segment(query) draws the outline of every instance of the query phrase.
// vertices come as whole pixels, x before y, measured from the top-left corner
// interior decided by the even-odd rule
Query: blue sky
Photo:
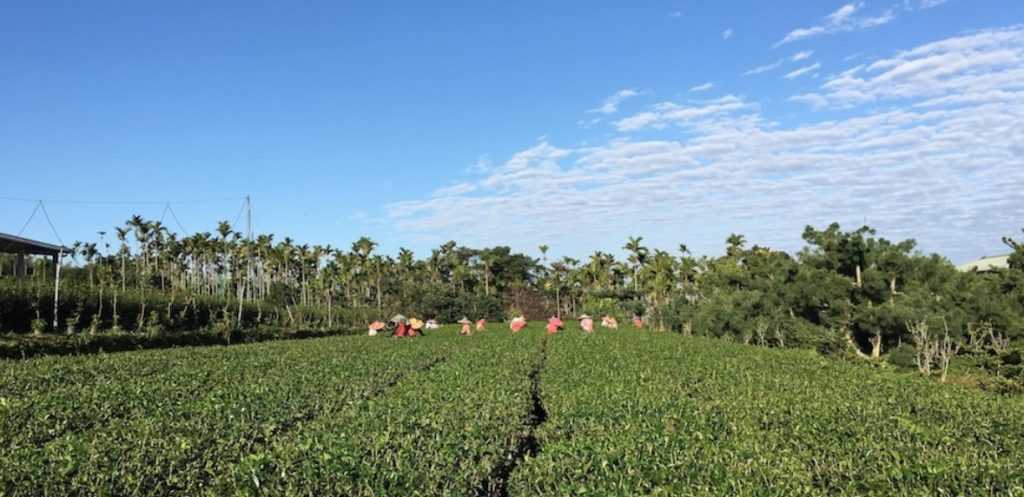
[[[554,254],[580,256],[597,249],[617,252],[628,235],[643,235],[650,246],[671,249],[684,242],[697,253],[719,254],[730,231],[746,234],[750,242],[797,250],[803,225],[838,221],[852,228],[866,221],[890,239],[917,238],[922,248],[960,261],[1003,251],[1000,236],[1019,234],[1024,220],[1024,11],[1018,0],[777,1],[683,2],[461,2],[457,3],[393,2],[218,2],[214,3],[7,2],[0,12],[0,231],[17,233],[35,206],[12,198],[42,198],[63,240],[89,239],[136,213],[159,219],[168,200],[187,231],[212,230],[217,219],[235,220],[243,195],[253,196],[257,231],[342,247],[365,233],[389,252],[408,246],[421,254],[449,239],[473,245],[507,244],[533,254],[545,242]],[[24,235],[55,240],[39,215]]]

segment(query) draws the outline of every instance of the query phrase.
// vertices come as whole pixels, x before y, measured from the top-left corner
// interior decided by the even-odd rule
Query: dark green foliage
[[[287,238],[277,243],[267,234],[248,241],[223,222],[215,234],[201,233],[180,241],[159,224],[134,217],[117,231],[118,245],[99,250],[93,243],[81,245],[82,267],[67,267],[57,326],[52,326],[52,293],[44,261],[36,261],[30,282],[0,281],[0,328],[18,334],[127,332],[155,336],[205,330],[221,333],[264,326],[325,330],[358,328],[397,313],[452,322],[462,318],[498,320],[523,313],[533,320],[556,314],[572,319],[582,314],[615,316],[621,324],[640,314],[652,329],[721,338],[768,347],[802,348],[878,356],[912,340],[907,324],[926,323],[932,334],[965,343],[970,330],[984,323],[1012,342],[1024,337],[1024,246],[1011,238],[1003,240],[1013,251],[1010,269],[984,273],[960,273],[942,256],[920,254],[913,240],[889,241],[867,226],[846,232],[837,224],[804,230],[805,247],[795,254],[749,244],[741,234],[728,236],[722,257],[693,257],[683,244],[677,255],[642,246],[643,237],[629,237],[624,261],[599,250],[582,262],[568,257],[548,264],[546,247],[541,262],[504,246],[476,249],[447,242],[421,260],[403,248],[396,258],[375,253],[377,244],[365,236],[353,243],[350,251],[297,244]]]
[[[26,361],[0,361],[0,493],[5,496],[338,495],[354,496],[409,495],[533,495],[854,496],[1014,495],[1024,483],[1024,424],[1022,399],[928,381],[897,372],[824,359],[809,351],[758,349],[717,340],[621,330],[584,335],[574,322],[556,336],[544,337],[540,323],[531,322],[527,330],[514,336],[503,327],[462,338],[449,326],[420,339],[346,337],[235,346],[159,350],[74,357],[44,357]],[[1010,394],[1018,384],[994,377],[983,387]]]
[[[530,376],[539,356],[540,336],[487,333],[465,340],[450,328],[424,338],[401,340],[361,337],[227,347],[149,351],[122,354],[0,362],[0,495],[139,495],[473,495],[484,483],[519,435],[520,421],[529,407]]]
[[[1017,366],[1022,365],[1022,362],[1024,362],[1024,348],[1017,347],[1016,349],[1008,351],[1000,355],[1000,360],[1004,365],[1013,366]]]
[[[435,319],[444,323],[453,323],[465,316],[474,319],[503,320],[503,308],[501,299],[494,296],[461,293],[449,288],[437,285],[425,285],[416,288],[403,312],[409,313],[429,319]]]
[[[891,364],[904,368],[916,368],[916,349],[911,345],[907,344],[903,344],[891,350],[887,357],[887,361]]]
[[[383,314],[375,309],[361,308],[333,308],[330,327],[326,308],[317,306],[280,305],[264,302],[245,302],[242,307],[241,322],[238,321],[237,302],[209,296],[185,296],[156,292],[141,293],[135,290],[117,295],[117,320],[114,314],[114,295],[108,294],[103,295],[101,314],[98,293],[79,286],[69,286],[62,289],[60,304],[60,315],[65,321],[77,317],[75,330],[85,332],[93,325],[97,331],[107,331],[115,328],[143,334],[180,333],[213,328],[249,329],[268,326],[329,329],[361,327]],[[26,333],[32,330],[37,310],[41,319],[39,325],[43,331],[63,332],[67,329],[50,330],[53,308],[52,293],[46,294],[35,284],[15,283],[7,279],[0,282],[0,321],[5,332]],[[144,302],[146,315],[139,327]]]
[[[829,339],[829,330],[818,325],[809,322],[800,318],[784,318],[780,324],[784,333],[785,341],[784,347],[808,349],[809,350],[817,350],[823,346]]]
[[[998,397],[981,391],[923,381],[913,376],[824,358],[803,351],[763,350],[703,338],[682,339],[661,334],[609,333],[583,338],[571,333],[551,341],[541,387],[549,418],[538,430],[539,455],[526,460],[511,476],[509,496],[611,495],[764,496],[854,496],[1015,495],[1024,485],[1024,464],[1017,455],[1024,450],[1024,419],[1016,415],[1022,407],[1020,399]]]
[[[817,349],[842,354],[852,345],[869,355],[877,342],[880,353],[912,340],[906,323],[924,321],[939,334],[947,332],[961,342],[971,326],[989,322],[1004,336],[1015,340],[1024,334],[1024,307],[1020,303],[1017,270],[985,274],[957,272],[945,258],[916,254],[913,240],[896,243],[875,236],[874,231],[866,227],[846,233],[836,223],[821,231],[808,227],[803,236],[809,245],[795,259],[784,253],[760,247],[746,248],[742,236],[728,239],[725,257],[695,261],[697,272],[684,278],[673,296],[650,312],[653,323],[674,331],[690,329],[696,334],[764,344]],[[767,330],[776,340],[762,339]]]
[[[365,334],[365,329],[340,329],[331,331],[266,327],[248,329],[229,329],[225,331],[200,331],[150,335],[131,333],[78,334],[70,336],[56,336],[48,335],[40,337],[6,336],[0,335],[0,359],[20,359],[46,355],[73,355],[106,352],[116,352],[186,346],[202,346],[221,345],[342,335]]]

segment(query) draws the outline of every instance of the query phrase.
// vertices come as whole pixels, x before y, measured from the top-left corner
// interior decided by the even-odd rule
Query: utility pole
[[[238,324],[241,327],[242,313],[242,304],[246,295],[246,290],[248,290],[250,301],[253,300],[254,288],[253,275],[252,254],[247,252],[246,257],[246,282],[242,285],[239,297]],[[250,243],[249,251],[252,249],[253,234],[252,219],[252,204],[250,195],[246,195],[245,199],[246,211],[246,236]]]
[[[250,196],[246,194],[245,200],[247,216],[247,237],[251,242],[253,239],[252,216],[252,205]]]
[[[63,255],[63,248],[61,248],[57,256],[53,259],[55,263],[55,278],[54,299],[53,322],[53,329],[56,333],[58,329],[59,299],[59,293],[62,261]]]

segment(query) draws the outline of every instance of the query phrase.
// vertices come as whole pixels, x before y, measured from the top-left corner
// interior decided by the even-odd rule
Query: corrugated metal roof
[[[982,257],[981,259],[957,266],[957,269],[962,272],[968,272],[974,270],[981,272],[991,271],[999,269],[1006,269],[1009,267],[1008,260],[1010,255],[1002,255],[998,256],[990,256]]]
[[[0,253],[21,253],[37,255],[58,255],[62,250],[66,255],[72,251],[69,248],[29,239],[4,233],[0,233]]]

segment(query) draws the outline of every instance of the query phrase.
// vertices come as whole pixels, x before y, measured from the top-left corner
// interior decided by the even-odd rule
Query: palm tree
[[[583,288],[584,282],[586,278],[585,269],[579,268],[580,261],[576,259],[567,256],[562,259],[563,264],[567,267],[568,271],[566,281],[570,294],[570,314],[576,314],[576,305],[579,295]]]
[[[121,287],[122,292],[126,291],[126,256],[130,255],[130,250],[127,243],[127,235],[130,230],[116,226],[115,231],[117,239],[121,242],[119,253],[121,264]]]
[[[646,261],[648,254],[648,249],[641,245],[642,237],[629,237],[624,249],[630,252],[629,261],[633,266],[633,284],[635,293],[639,291],[639,284],[640,280],[639,276],[640,270]]]
[[[376,302],[378,310],[379,311],[383,309],[383,300],[382,283],[384,270],[390,264],[386,263],[391,261],[389,257],[387,261],[379,255],[374,255],[371,260],[371,266],[374,273],[376,288]]]
[[[377,244],[369,238],[364,236],[360,238],[352,244],[352,251],[357,258],[357,265],[356,269],[358,274],[362,277],[364,284],[364,298],[368,300],[370,296],[369,260]]]
[[[399,280],[401,283],[399,287],[399,295],[403,301],[407,301],[408,297],[408,291],[409,285],[405,283],[411,279],[415,270],[415,260],[413,252],[403,247],[399,251],[397,271],[399,275]]]
[[[87,270],[89,281],[89,286],[91,290],[94,286],[94,271],[95,265],[94,263],[99,254],[96,243],[85,243],[81,245],[81,253],[83,256]]]
[[[726,240],[727,247],[726,252],[729,257],[735,257],[741,254],[745,247],[746,241],[744,235],[732,234]]]
[[[492,250],[483,250],[479,252],[478,257],[482,266],[482,271],[484,282],[485,295],[489,296],[490,294],[491,273],[493,265],[496,260],[496,256]]]
[[[557,261],[551,264],[552,270],[552,279],[554,280],[554,284],[556,296],[556,316],[560,318],[562,309],[561,300],[561,290],[570,270],[570,268],[566,261]]]
[[[471,272],[467,266],[460,261],[456,261],[452,269],[452,279],[453,283],[457,284],[462,293],[466,291],[466,280],[468,279]]]

